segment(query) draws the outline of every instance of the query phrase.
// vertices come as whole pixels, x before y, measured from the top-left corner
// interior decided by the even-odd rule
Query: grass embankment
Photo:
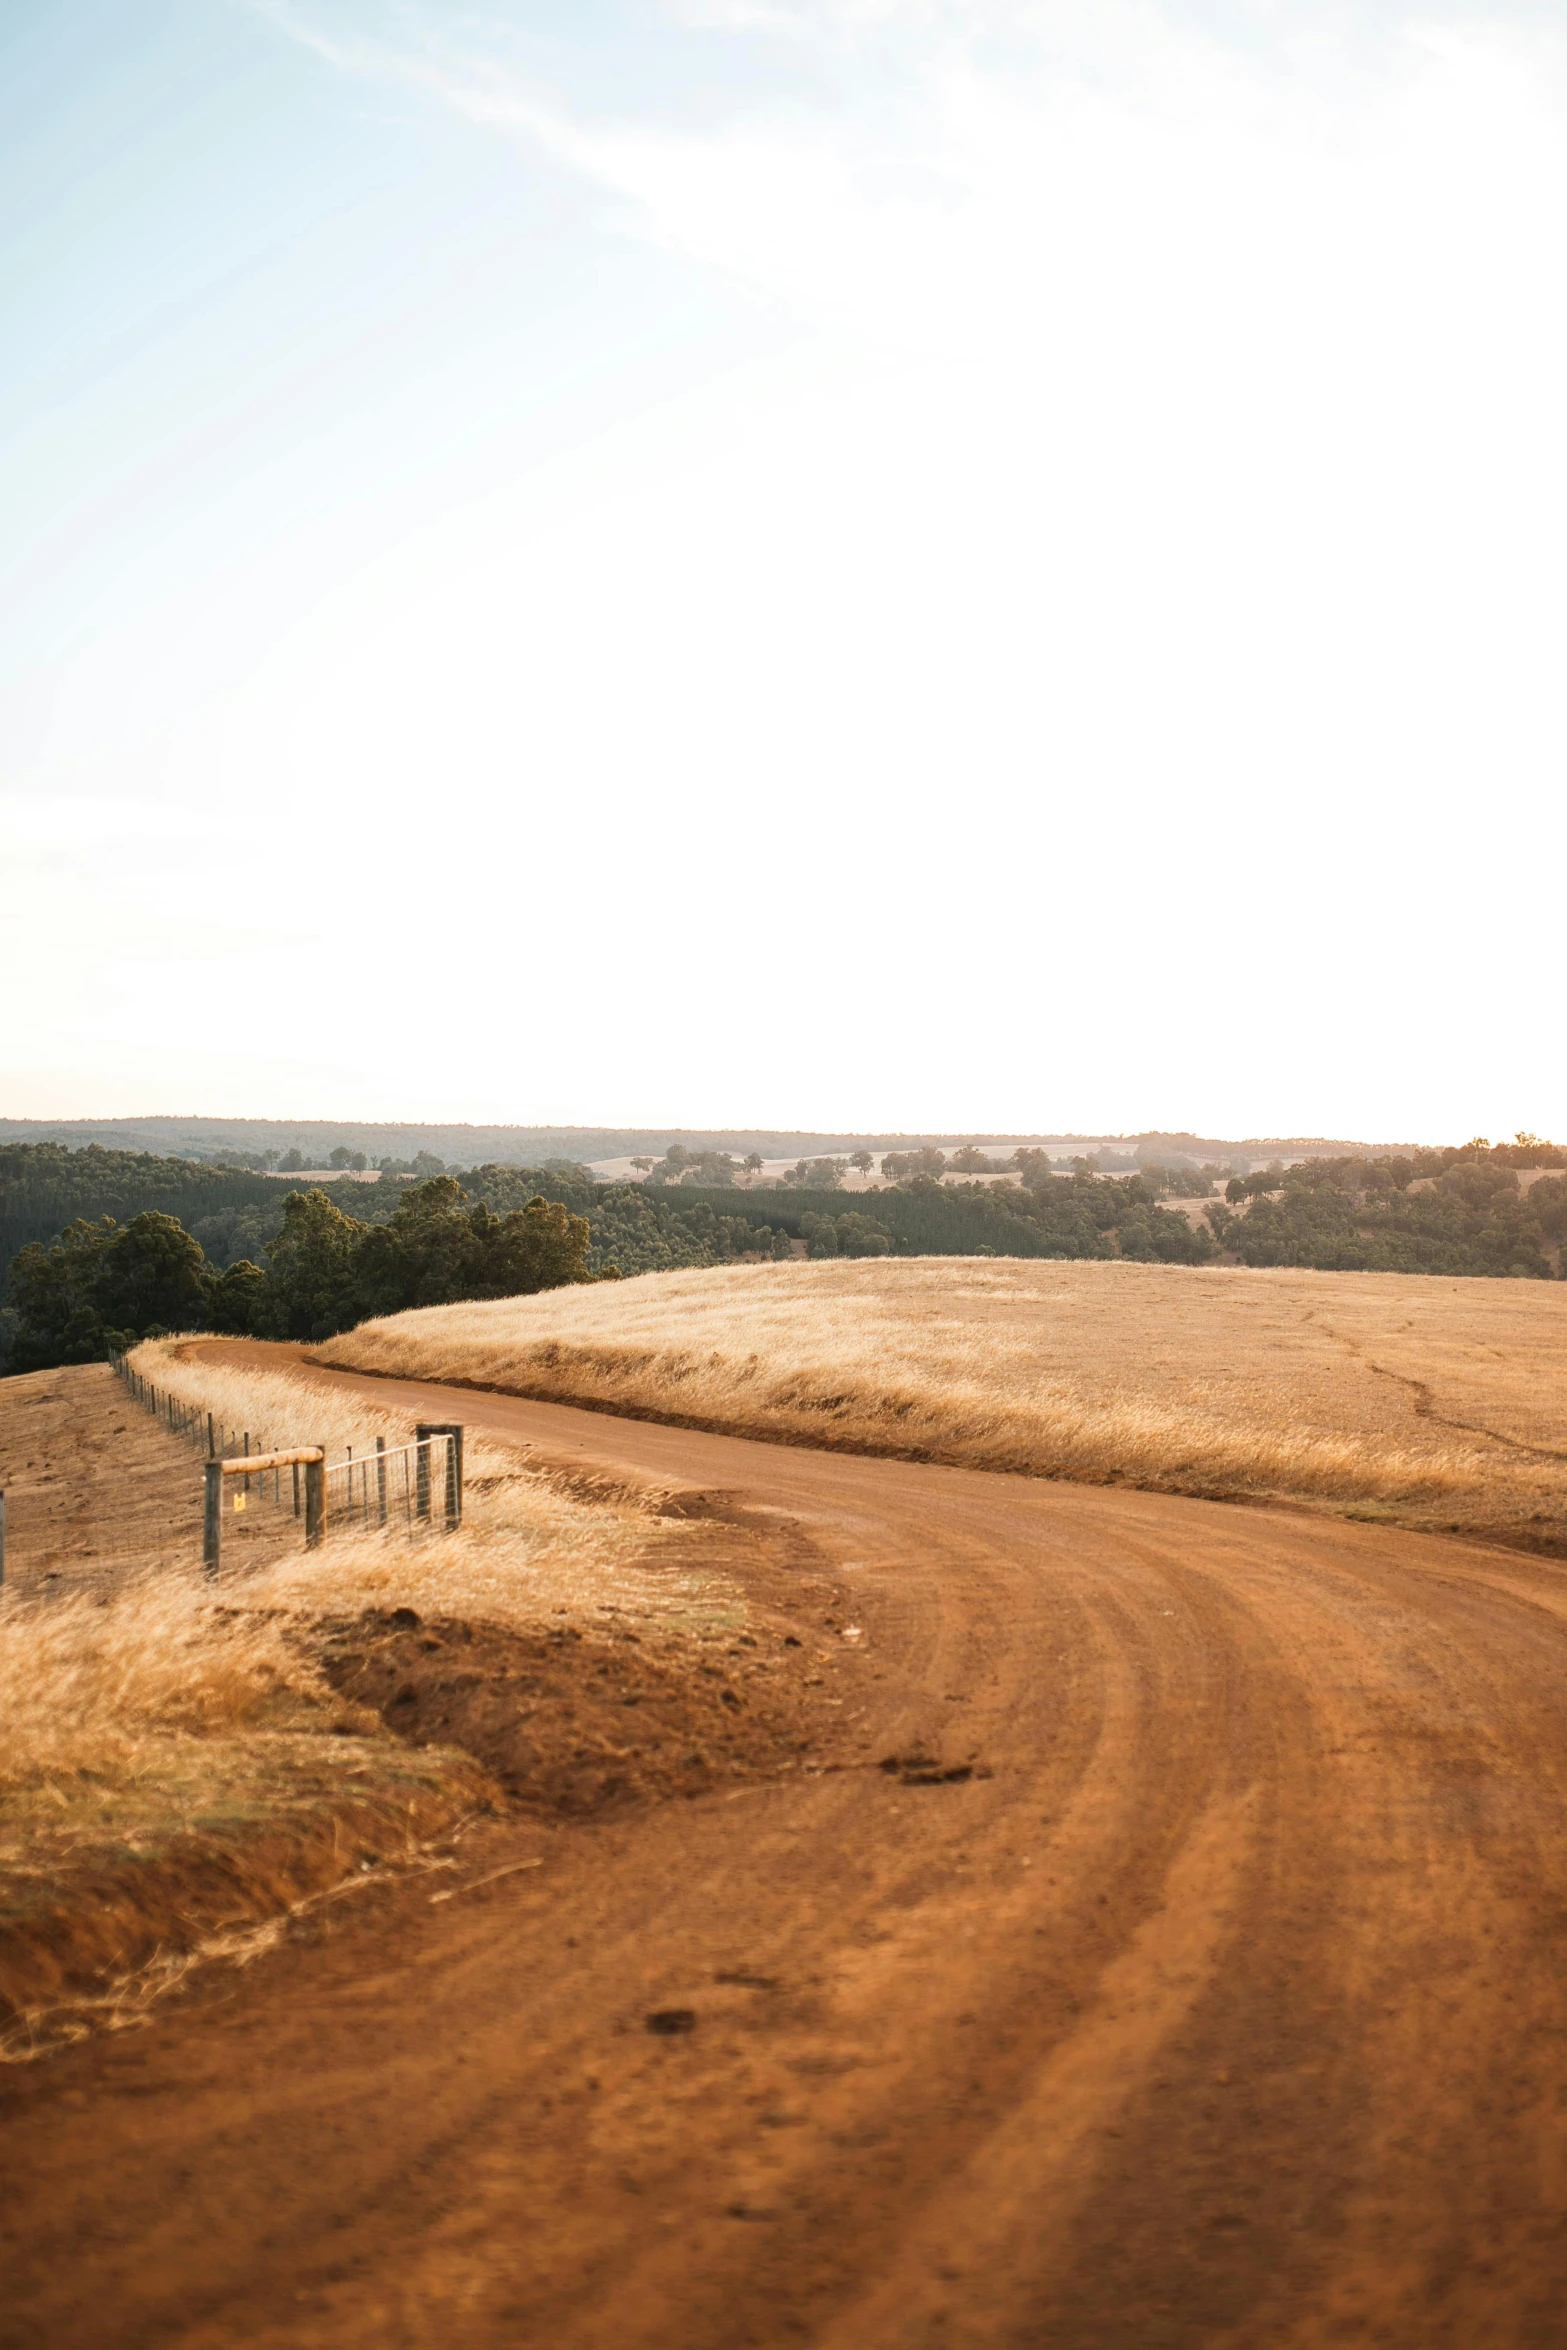
[[[19,2054],[129,2013],[191,1958],[366,1870],[407,1861],[476,1812],[517,1805],[569,1818],[620,1795],[688,1788],[769,1762],[768,1728],[752,1709],[737,1727],[688,1660],[694,1645],[733,1624],[739,1596],[701,1555],[701,1529],[672,1528],[633,1495],[583,1499],[526,1470],[502,1447],[470,1447],[467,1522],[456,1537],[344,1533],[307,1555],[290,1512],[253,1503],[226,1531],[224,1574],[212,1585],[199,1572],[200,1467],[189,1450],[130,1401],[107,1370],[96,1366],[15,1379],[0,1386],[0,1482],[11,1485],[9,1586],[0,1597],[0,2052]],[[161,1384],[274,1441],[327,1441],[331,1455],[412,1434],[395,1414],[361,1410],[276,1374],[184,1362],[167,1342],[139,1350],[138,1364]],[[637,1706],[639,1748],[627,1748],[625,1702]]]
[[[1222,1497],[1290,1501],[1567,1554],[1567,1287],[1522,1282],[1175,1267],[1124,1262],[1050,1263],[883,1259],[728,1267],[410,1313],[363,1325],[320,1349],[324,1361],[390,1374],[470,1383],[773,1438],[997,1469]]]

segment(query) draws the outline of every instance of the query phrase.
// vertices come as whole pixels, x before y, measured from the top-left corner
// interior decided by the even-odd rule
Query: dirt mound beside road
[[[450,1750],[417,1759],[358,1741],[334,1748],[324,1739],[246,1770],[233,1757],[209,1758],[192,1770],[187,1792],[195,1816],[173,1817],[166,1790],[149,1790],[148,1819],[128,1819],[123,1806],[109,1827],[30,1825],[25,1845],[17,1842],[15,1818],[4,1820],[0,1857],[0,2058],[18,2058],[138,2017],[201,1953],[282,1916],[364,1870],[410,1862],[430,1840],[494,1806],[497,1792],[481,1768]]]
[[[542,1817],[582,1818],[647,1797],[696,1796],[724,1783],[806,1767],[818,1750],[822,1712],[814,1697],[825,1676],[799,1633],[745,1629],[733,1642],[692,1644],[647,1627],[597,1635],[571,1623],[534,1631],[446,1618],[423,1621],[410,1609],[327,1626],[324,1662],[333,1686],[354,1703],[373,1708],[396,1736],[412,1745],[459,1746],[482,1763],[514,1806]]]

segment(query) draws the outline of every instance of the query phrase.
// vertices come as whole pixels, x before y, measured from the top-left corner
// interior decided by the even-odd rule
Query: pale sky
[[[1344,0],[488,0],[13,0],[0,19],[0,696],[0,1108],[8,1115],[191,1113],[1011,1132],[1145,1130],[1452,1139],[1567,1127],[1560,906],[1567,875],[1567,35],[1558,9]]]

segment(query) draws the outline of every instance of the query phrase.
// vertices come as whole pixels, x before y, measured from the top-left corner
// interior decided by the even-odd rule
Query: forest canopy
[[[1314,1160],[1229,1181],[1224,1202],[1206,1211],[1216,1239],[1242,1265],[1544,1279],[1560,1276],[1567,1229],[1567,1150],[1522,1134],[1509,1144],[1492,1146],[1481,1138],[1457,1147],[1382,1156]]]
[[[351,1217],[318,1189],[287,1193],[265,1268],[241,1257],[219,1272],[175,1218],[148,1210],[120,1228],[111,1217],[73,1222],[52,1246],[30,1242],[12,1263],[7,1296],[15,1321],[6,1369],[17,1372],[91,1361],[151,1335],[202,1328],[281,1339],[321,1340],[374,1315],[466,1299],[518,1295],[587,1279],[587,1221],[541,1196],[500,1212],[468,1199],[455,1179],[443,1175],[404,1195],[393,1215],[377,1226]]]

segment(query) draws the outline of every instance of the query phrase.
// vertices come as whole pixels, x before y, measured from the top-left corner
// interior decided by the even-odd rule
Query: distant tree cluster
[[[788,1187],[747,1195],[746,1215],[768,1218],[786,1234],[806,1241],[809,1254],[880,1253],[880,1238],[891,1255],[987,1255],[1037,1257],[1130,1257],[1152,1261],[1203,1262],[1215,1253],[1209,1231],[1193,1227],[1184,1215],[1161,1208],[1152,1188],[1140,1177],[1107,1180],[1087,1175],[1006,1186],[944,1183],[931,1173],[920,1173],[870,1196],[866,1215],[845,1219],[838,1211],[803,1206],[804,1192]],[[836,1249],[827,1244],[826,1226],[839,1238]],[[815,1198],[830,1186],[815,1186]]]
[[[879,1164],[885,1180],[902,1185],[920,1179],[980,1178],[1016,1173],[1026,1188],[1043,1188],[1065,1176],[1086,1177],[1122,1172],[1134,1173],[1151,1196],[1208,1197],[1228,1169],[1212,1164],[1199,1167],[1189,1161],[1173,1158],[1168,1163],[1107,1151],[1053,1160],[1043,1147],[1023,1145],[1004,1157],[986,1153],[975,1144],[964,1145],[949,1154],[933,1146],[885,1154]]]
[[[949,1154],[937,1147],[925,1146],[902,1152],[887,1152],[880,1161],[880,1171],[887,1182],[902,1183],[918,1179],[939,1180],[946,1176],[989,1177],[1004,1173],[1021,1172],[1025,1178],[1050,1176],[1054,1164],[1043,1149],[1025,1146],[1004,1157],[991,1156],[974,1144],[964,1144]]]
[[[284,1187],[262,1172],[145,1153],[108,1150],[95,1144],[76,1150],[55,1142],[0,1145],[0,1270],[29,1242],[52,1239],[74,1220],[97,1221],[108,1215],[119,1225],[145,1210],[158,1210],[191,1228],[202,1217],[258,1207],[276,1212]]]
[[[202,1153],[200,1163],[222,1168],[257,1171],[275,1171],[282,1162],[283,1154],[274,1148],[259,1151],[230,1146],[221,1146]]]
[[[302,1172],[314,1165],[345,1171],[367,1169],[370,1163],[365,1153],[346,1145],[335,1146],[324,1158],[314,1162],[307,1160],[296,1146],[284,1151],[277,1148],[250,1150],[234,1146],[225,1145],[201,1152],[199,1163],[222,1168],[288,1173]],[[434,1160],[430,1172],[440,1171],[443,1162]]]
[[[441,1157],[422,1148],[412,1159],[384,1157],[375,1162],[383,1176],[408,1177],[424,1180],[452,1171]],[[363,1168],[366,1163],[363,1153],[348,1154],[346,1161],[340,1160],[335,1149],[328,1162],[334,1167],[344,1164]]]
[[[1207,1231],[1192,1225],[1183,1214],[1161,1207],[1159,1186],[1141,1175],[1106,1177],[1082,1170],[1065,1179],[1041,1180],[1017,1190],[997,1187],[987,1195],[1001,1211],[1031,1225],[1041,1244],[1037,1253],[1068,1257],[1118,1257],[1147,1262],[1202,1263],[1212,1257],[1215,1247]]]
[[[1482,1137],[1462,1146],[1381,1156],[1309,1160],[1288,1168],[1277,1165],[1227,1182],[1225,1202],[1206,1211],[1216,1238],[1226,1251],[1244,1265],[1545,1279],[1560,1275],[1567,1232],[1567,1150],[1522,1133],[1512,1143],[1493,1147]],[[1520,1173],[1543,1169],[1527,1188],[1518,1182]]]
[[[881,1158],[880,1171],[885,1180],[891,1183],[900,1183],[917,1178],[938,1180],[946,1173],[948,1162],[946,1153],[936,1148],[921,1148],[907,1152],[889,1152]]]
[[[892,1251],[892,1238],[883,1225],[868,1215],[851,1211],[835,1217],[808,1211],[800,1217],[800,1234],[807,1244],[807,1253],[812,1258],[886,1256]]]
[[[630,1163],[643,1172],[645,1185],[656,1187],[672,1184],[724,1188],[733,1186],[738,1164],[728,1152],[712,1149],[691,1152],[678,1142],[669,1147],[661,1159],[637,1158]],[[757,1168],[763,1163],[752,1153]],[[752,1161],[748,1159],[745,1163],[748,1172]]]
[[[794,1167],[784,1172],[780,1182],[785,1188],[816,1191],[832,1191],[842,1188],[843,1179],[852,1162],[848,1157],[833,1156],[799,1160]]]

